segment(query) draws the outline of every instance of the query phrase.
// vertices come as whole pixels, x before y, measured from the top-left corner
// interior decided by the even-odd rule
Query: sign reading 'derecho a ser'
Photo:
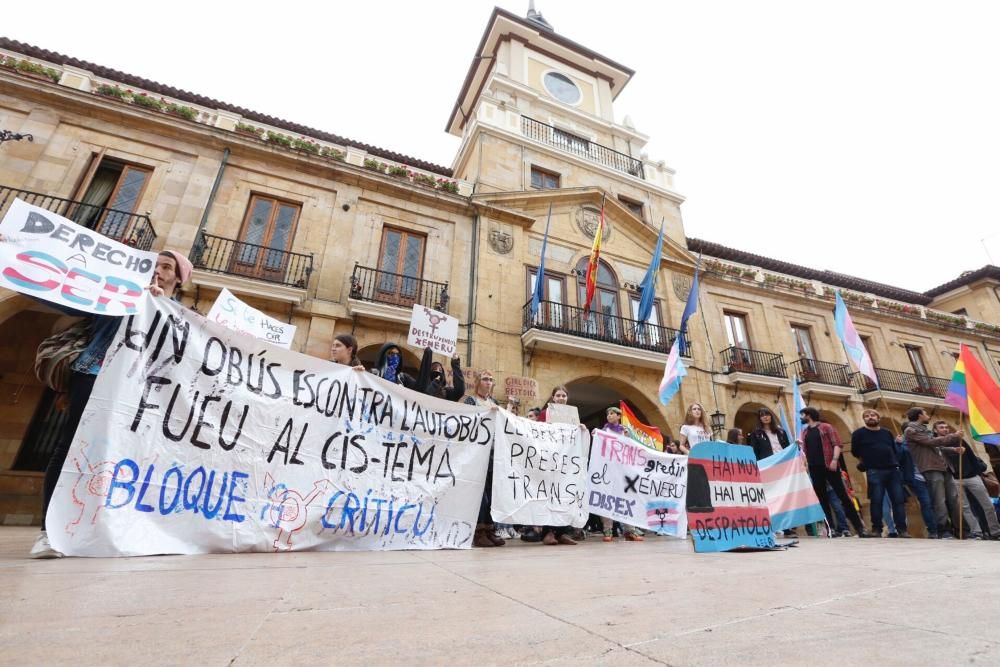
[[[412,312],[408,338],[408,344],[421,349],[429,347],[436,352],[448,356],[454,356],[457,347],[458,331],[458,319],[448,315],[415,303]]]

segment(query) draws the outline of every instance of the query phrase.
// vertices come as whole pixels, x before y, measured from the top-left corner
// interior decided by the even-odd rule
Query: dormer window
[[[557,72],[549,72],[544,75],[543,80],[546,90],[554,97],[558,100],[566,104],[575,105],[579,103],[582,97],[580,89],[576,85],[569,77]]]

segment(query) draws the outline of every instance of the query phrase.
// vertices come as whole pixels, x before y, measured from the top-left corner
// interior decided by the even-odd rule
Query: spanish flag
[[[584,308],[584,314],[588,313],[596,290],[597,273],[599,264],[599,259],[605,221],[605,198],[602,196],[602,202],[599,223],[596,230],[591,253],[586,274],[586,294]]]
[[[664,451],[663,436],[658,428],[645,424],[638,420],[635,415],[624,401],[620,401],[621,417],[621,423],[627,436],[645,446],[658,451]]]

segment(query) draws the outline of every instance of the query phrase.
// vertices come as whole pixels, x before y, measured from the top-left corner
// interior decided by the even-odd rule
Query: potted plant
[[[102,96],[114,98],[124,101],[130,96],[130,93],[116,85],[106,84],[100,84],[94,91],[94,93]]]
[[[437,181],[439,189],[455,194],[459,193],[458,192],[458,184],[457,182],[442,178]]]
[[[197,117],[198,113],[194,108],[173,103],[168,103],[165,110],[167,113],[192,121]]]
[[[145,93],[140,93],[133,95],[132,100],[133,104],[157,111],[162,111],[165,105],[165,101],[161,99],[157,99],[150,96]]]
[[[282,134],[274,132],[267,132],[266,142],[288,148],[292,146],[292,138]]]
[[[386,164],[370,158],[365,158],[363,164],[364,168],[374,171],[384,173],[388,167]]]
[[[344,162],[346,158],[346,152],[335,148],[323,147],[320,151],[320,156],[337,161]]]
[[[410,175],[414,183],[428,187],[435,188],[437,184],[435,180],[432,176],[425,174],[415,172],[411,172]]]
[[[398,178],[402,178],[405,179],[409,177],[409,170],[405,166],[397,165],[389,165],[387,171],[388,175]]]
[[[254,137],[258,139],[261,139],[264,133],[264,129],[240,122],[236,126],[235,131],[238,133]]]
[[[318,144],[311,140],[299,137],[292,138],[292,147],[295,149],[307,152],[313,154],[319,154],[320,148]]]

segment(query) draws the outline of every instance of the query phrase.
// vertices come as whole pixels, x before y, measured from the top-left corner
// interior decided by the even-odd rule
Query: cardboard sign
[[[0,223],[0,233],[5,239],[0,244],[0,286],[65,307],[89,313],[118,316],[137,313],[143,301],[143,288],[150,284],[156,262],[156,253],[141,251],[81,226],[66,218],[16,199]]]
[[[589,512],[660,534],[686,539],[687,527],[686,498],[688,457],[657,452],[624,436],[600,430],[595,432],[588,473],[589,477],[588,508]]]
[[[278,320],[250,306],[239,299],[225,287],[220,293],[206,318],[228,328],[276,345],[289,350],[296,330],[294,325]]]
[[[774,546],[774,536],[757,461],[753,449],[744,445],[733,445],[715,441],[708,441],[693,445],[688,462],[688,489],[686,506],[696,552],[709,552],[726,551],[739,548],[770,548]]]
[[[575,406],[567,404],[561,404],[549,403],[545,409],[546,415],[546,421],[549,423],[555,423],[579,425],[580,423],[578,408]]]
[[[52,546],[70,556],[116,556],[303,550],[368,550],[470,548],[497,420],[489,409],[432,398],[351,368],[271,346],[213,323],[179,304],[147,295],[140,313],[122,321],[81,419],[46,517]]]
[[[537,380],[527,377],[510,376],[504,380],[505,393],[508,398],[517,398],[526,404],[530,403],[532,404],[537,403],[539,394],[539,386]]]
[[[590,432],[573,425],[543,423],[516,416],[504,410],[499,410],[494,449],[491,514],[494,521],[514,524],[582,527],[587,523],[588,511],[585,503],[587,486],[587,463],[590,446]]]
[[[429,347],[436,352],[449,357],[454,356],[457,348],[458,330],[458,319],[418,304],[414,304],[411,317],[408,338],[408,345],[421,349]]]

